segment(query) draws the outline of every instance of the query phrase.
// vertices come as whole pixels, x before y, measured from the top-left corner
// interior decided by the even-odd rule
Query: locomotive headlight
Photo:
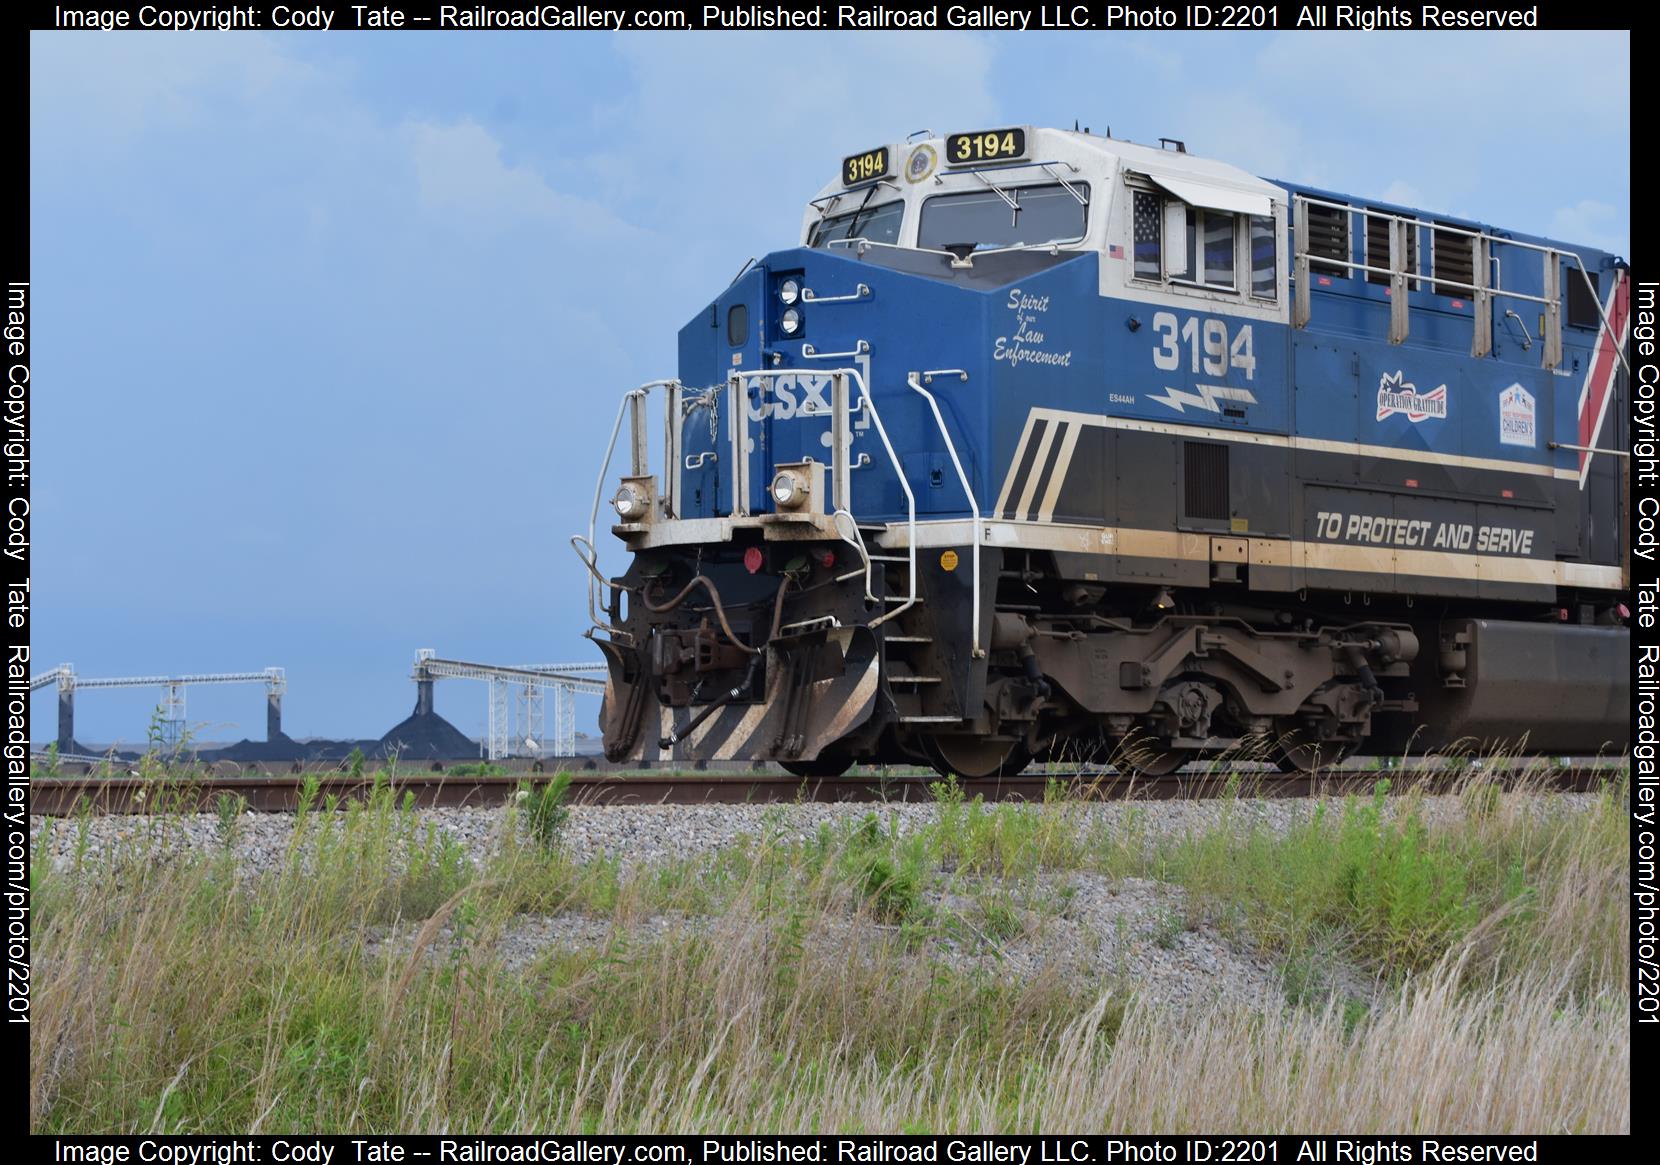
[[[807,500],[809,488],[806,479],[792,470],[781,470],[775,475],[771,487],[771,493],[774,501],[780,509],[791,510],[800,508]]]
[[[798,310],[792,308],[785,311],[780,319],[779,325],[782,332],[787,336],[793,336],[801,329],[802,317]]]
[[[625,484],[617,491],[612,503],[619,517],[625,521],[634,521],[644,516],[647,506],[647,500],[643,492],[632,484]]]
[[[800,286],[795,279],[787,279],[780,285],[778,294],[782,303],[787,306],[795,304],[800,297]]]

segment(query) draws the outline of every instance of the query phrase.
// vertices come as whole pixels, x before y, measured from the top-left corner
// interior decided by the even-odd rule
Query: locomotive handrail
[[[748,516],[750,512],[749,505],[750,482],[749,467],[748,398],[744,372],[733,372],[728,379],[728,390],[731,401],[728,436],[733,453],[732,475],[733,499],[730,513],[733,517]]]
[[[1484,357],[1491,348],[1490,319],[1484,319],[1487,298],[1497,296],[1539,304],[1546,308],[1547,324],[1542,365],[1551,370],[1561,361],[1561,331],[1556,258],[1572,259],[1597,309],[1602,331],[1613,339],[1615,355],[1630,375],[1631,367],[1579,252],[1510,238],[1374,208],[1296,194],[1293,211],[1295,300],[1293,325],[1303,327],[1311,316],[1309,268],[1311,261],[1344,268],[1348,273],[1361,272],[1386,276],[1404,292],[1406,280],[1423,281],[1469,293],[1476,302],[1476,332],[1471,354]],[[1391,224],[1391,266],[1383,268],[1346,258],[1313,255],[1306,249],[1309,235],[1306,207],[1316,206],[1370,219],[1378,218]],[[1396,227],[1430,229],[1433,233],[1470,238],[1475,282],[1469,283],[1405,268],[1409,252]],[[1490,249],[1494,243],[1543,255],[1545,295],[1537,296],[1503,288],[1501,260]],[[1400,342],[1406,335],[1404,300],[1392,305],[1391,342]],[[1499,278],[1488,283],[1487,262],[1499,269]]]
[[[1588,453],[1599,453],[1629,459],[1632,455],[1629,450],[1624,450],[1591,446],[1562,442],[1551,441],[1546,443],[1548,448],[1555,449],[1565,449],[1573,451]]]
[[[808,343],[803,343],[801,349],[801,357],[806,358],[824,359],[841,358],[856,358],[867,354],[871,351],[869,341],[859,339],[852,350],[843,352],[818,352]]]
[[[907,384],[927,401],[968,501],[972,516],[973,532],[973,545],[971,554],[972,586],[972,658],[984,658],[985,652],[981,644],[980,551],[982,537],[982,518],[978,504],[936,399],[920,382],[925,379],[930,383],[935,375],[956,375],[966,382],[970,376],[964,369],[937,369],[920,372],[911,371],[907,377]]]
[[[834,296],[818,296],[809,288],[803,287],[801,293],[802,301],[817,304],[827,304],[858,301],[871,297],[872,291],[868,284],[859,281],[853,293]]]
[[[850,238],[831,240],[825,244],[826,249],[838,246],[857,247],[857,257],[862,257],[865,250],[871,247],[879,247],[916,253],[936,254],[953,259],[957,258],[953,253],[942,249],[917,246],[905,246],[900,244],[870,239],[860,236]]]
[[[617,637],[632,638],[627,631],[602,619],[599,588],[611,585],[598,568],[597,518],[625,413],[631,415],[631,476],[645,476],[647,466],[644,402],[654,387],[666,392],[665,479],[662,499],[667,516],[672,518],[673,470],[680,464],[681,430],[678,402],[684,385],[675,378],[650,381],[626,392],[619,406],[596,485],[587,535],[572,535],[570,543],[587,570],[589,619],[592,627]],[[916,501],[901,464],[888,436],[863,374],[857,368],[845,367],[827,371],[832,378],[833,477],[837,515],[845,512],[858,539],[857,520],[851,512],[849,429],[851,413],[863,410],[870,417],[906,497],[910,590],[903,603],[868,623],[873,628],[904,612],[917,602],[916,557]],[[806,368],[731,372],[727,382],[732,404],[729,435],[735,451],[733,517],[749,516],[749,482],[747,381],[804,373]],[[855,543],[863,561],[867,597],[875,602],[872,561],[861,540]],[[859,385],[859,408],[851,408],[845,384],[849,376]],[[859,464],[868,464],[868,454],[861,454]]]
[[[850,377],[858,385],[861,407],[866,410],[890,460],[907,503],[907,527],[909,592],[904,602],[874,619],[867,626],[875,628],[914,606],[917,600],[916,544],[916,501],[901,462],[893,448],[862,372],[853,366],[827,370],[832,379],[832,477],[835,507],[831,518],[845,512],[857,534],[857,520],[851,511],[849,451],[847,438],[850,407],[844,379]],[[728,382],[736,392],[743,391],[740,386],[748,380],[764,380],[807,372],[813,375],[827,374],[803,369],[732,371]],[[743,478],[744,513],[747,513],[748,458],[742,445],[735,445],[737,466],[734,476]],[[877,601],[873,591],[873,563],[860,541],[857,545],[865,564],[867,599]],[[734,438],[747,434],[747,411],[742,400],[733,411],[740,415],[733,420]],[[735,504],[734,515],[740,512]]]
[[[858,385],[862,402],[869,411],[869,415],[893,467],[898,481],[907,500],[908,582],[908,596],[904,602],[870,622],[867,626],[874,628],[896,617],[916,604],[917,597],[916,526],[916,501],[902,465],[894,450],[870,393],[868,384],[862,372],[855,367],[836,370],[841,374],[851,376]],[[838,444],[835,453],[845,468],[849,451]],[[848,410],[848,403],[844,392],[838,408],[844,415]],[[851,518],[851,497],[845,500],[837,498],[838,505],[845,505]],[[870,565],[867,557],[867,595],[870,589]]]
[[[1084,243],[1087,233],[1068,238],[1058,238],[1032,243],[1017,243],[1004,246],[968,252],[970,258],[980,257],[1017,251],[1040,251],[1047,250],[1053,254],[1058,254],[1061,249]]]
[[[587,536],[573,535],[569,541],[589,572],[588,587],[589,618],[594,627],[613,635],[627,636],[627,632],[599,619],[596,586],[610,585],[598,569],[596,535],[598,513],[624,415],[631,411],[631,460],[632,476],[643,476],[647,468],[644,413],[644,402],[653,388],[665,388],[671,404],[676,400],[681,383],[673,378],[648,381],[624,393],[613,426],[602,467],[596,483]],[[671,424],[666,439],[670,444],[668,465],[675,464],[673,447],[677,427]],[[665,478],[671,476],[666,468]]]

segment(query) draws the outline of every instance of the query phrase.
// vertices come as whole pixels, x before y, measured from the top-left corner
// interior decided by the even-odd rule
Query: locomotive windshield
[[[814,226],[808,245],[815,248],[824,248],[833,242],[848,239],[862,239],[882,243],[897,243],[904,212],[904,202],[893,201],[876,206],[865,207],[823,218]]]
[[[1086,230],[1088,186],[1050,184],[1002,189],[989,189],[938,195],[924,201],[917,246],[936,250],[972,243],[978,249],[1079,240]]]

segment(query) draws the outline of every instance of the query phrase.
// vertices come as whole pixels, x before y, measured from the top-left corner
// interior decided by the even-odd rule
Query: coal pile
[[[284,734],[278,734],[277,738],[267,741],[257,741],[245,739],[223,748],[200,752],[199,757],[204,761],[227,760],[241,762],[272,761],[292,761],[310,759],[316,747],[310,743],[301,743]]]
[[[307,741],[306,747],[308,751],[304,759],[313,762],[349,761],[354,752],[359,753],[366,759],[379,758],[379,739],[349,740],[318,740]]]
[[[244,739],[222,747],[184,749],[176,759],[211,764],[222,760],[242,764],[310,764],[346,762],[357,751],[371,764],[395,757],[413,760],[463,761],[480,759],[480,745],[436,713],[417,711],[379,738],[335,740],[319,739],[297,740],[281,732],[271,740]],[[84,757],[103,757],[109,753],[75,741],[63,754]],[[137,761],[144,750],[117,750],[112,758],[119,761]]]
[[[100,748],[84,744],[72,738],[68,748],[59,748],[58,756],[95,757],[100,759],[123,760],[136,760],[140,754],[134,751],[117,749],[107,746]]]
[[[427,760],[471,760],[480,757],[480,747],[443,718],[434,714],[409,716],[379,739],[295,741],[285,735],[275,742],[244,740],[223,748],[203,751],[196,758],[206,762],[222,760],[244,763],[298,762],[313,763],[347,761],[355,751],[372,763],[393,757]]]
[[[365,755],[375,758],[397,755],[401,758],[455,760],[478,758],[480,752],[478,744],[436,713],[422,713],[418,711],[387,732],[375,745],[373,750],[365,749]]]

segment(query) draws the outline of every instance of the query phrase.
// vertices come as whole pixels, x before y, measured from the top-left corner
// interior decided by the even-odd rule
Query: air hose
[[[659,748],[665,750],[689,736],[711,716],[748,690],[760,661],[760,656],[757,652],[751,658],[743,679],[693,717],[684,728],[672,729],[669,735],[659,738]]]

